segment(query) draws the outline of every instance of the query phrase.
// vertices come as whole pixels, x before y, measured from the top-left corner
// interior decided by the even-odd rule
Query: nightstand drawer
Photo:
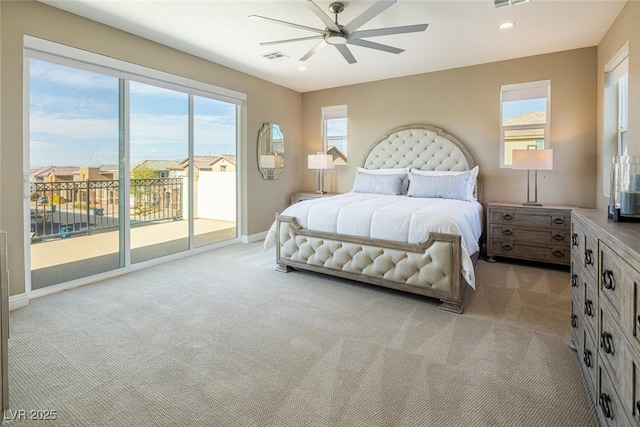
[[[570,240],[570,235],[569,231],[543,229],[527,228],[496,224],[498,225],[491,225],[489,233],[490,238],[496,238],[504,240],[513,240],[523,242],[550,244],[558,244],[563,245]]]
[[[504,256],[536,261],[557,263],[569,265],[570,260],[570,248],[567,246],[537,246],[534,244],[530,244],[518,242],[490,239],[491,254],[497,256]]]
[[[538,213],[529,208],[523,208],[521,209],[491,209],[490,214],[489,223],[498,224],[533,227],[544,228],[549,228],[570,229],[570,212],[564,213],[558,213],[554,214],[542,209]]]

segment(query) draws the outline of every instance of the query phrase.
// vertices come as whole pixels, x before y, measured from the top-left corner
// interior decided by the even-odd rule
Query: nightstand
[[[487,253],[488,261],[495,262],[495,256],[566,265],[570,265],[571,239],[571,212],[574,207],[568,206],[547,205],[539,206],[525,206],[521,204],[503,203],[495,203],[487,204]]]
[[[291,204],[293,204],[304,200],[317,199],[315,198],[334,196],[340,193],[326,193],[304,192],[296,192],[291,197]]]

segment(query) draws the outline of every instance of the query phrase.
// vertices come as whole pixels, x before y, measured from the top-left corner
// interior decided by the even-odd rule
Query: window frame
[[[322,118],[321,121],[321,137],[323,144],[323,153],[328,153],[330,145],[330,141],[335,140],[345,140],[345,149],[343,154],[345,155],[345,165],[348,161],[348,108],[347,105],[337,105],[333,106],[321,107]],[[347,123],[346,131],[347,133],[342,135],[327,136],[327,127],[328,121],[333,119],[346,119]],[[333,163],[337,166],[339,164],[335,164],[335,159]]]
[[[549,138],[550,134],[551,112],[551,80],[536,81],[512,84],[501,85],[500,90],[500,168],[510,168],[513,166],[505,162],[506,149],[505,144],[506,140],[505,135],[508,131],[537,129],[544,128],[544,136],[542,149],[550,148]],[[546,99],[545,123],[526,125],[504,125],[504,103],[517,100],[542,99]]]
[[[604,102],[603,141],[602,172],[603,196],[610,197],[610,168],[613,157],[628,154],[627,138],[628,120],[628,103],[629,97],[628,86],[629,64],[629,41],[626,41],[604,66],[604,91],[603,96]]]

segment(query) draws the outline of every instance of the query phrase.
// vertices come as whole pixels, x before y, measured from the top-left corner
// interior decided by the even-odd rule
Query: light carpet
[[[55,410],[55,422],[5,420],[4,425],[121,426],[597,426],[597,422],[579,371],[577,355],[568,349],[570,289],[568,271],[516,264],[479,262],[476,269],[477,291],[469,290],[465,313],[458,315],[438,310],[436,300],[306,272],[276,272],[273,251],[263,251],[261,244],[238,244],[31,301],[29,306],[12,312],[9,347],[11,416],[19,410]]]

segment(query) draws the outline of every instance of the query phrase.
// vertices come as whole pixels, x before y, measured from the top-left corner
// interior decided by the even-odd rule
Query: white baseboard
[[[28,306],[29,302],[29,299],[26,293],[15,295],[9,297],[9,309],[10,311]]]
[[[265,232],[262,232],[250,235],[242,235],[241,238],[241,242],[244,243],[251,243],[259,241],[265,239],[268,233],[268,231],[263,231]]]

